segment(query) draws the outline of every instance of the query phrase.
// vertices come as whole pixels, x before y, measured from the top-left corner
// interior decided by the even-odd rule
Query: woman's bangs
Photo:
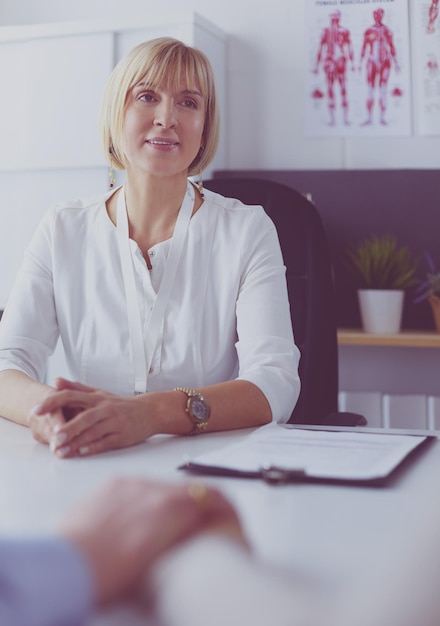
[[[199,91],[203,97],[207,97],[207,82],[201,74],[200,69],[192,58],[183,58],[179,55],[177,58],[169,57],[151,64],[142,77],[138,82],[144,82],[153,89],[161,88],[173,92],[177,92],[186,89],[193,91]]]

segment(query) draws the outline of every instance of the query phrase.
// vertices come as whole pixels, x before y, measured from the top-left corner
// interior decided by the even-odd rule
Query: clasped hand
[[[55,390],[49,393],[40,404],[33,409],[29,419],[29,425],[35,438],[42,443],[49,443],[52,451],[59,457],[89,456],[106,450],[126,447],[141,442],[154,433],[150,420],[146,419],[145,408],[134,398],[120,397],[105,391],[60,378],[56,382]]]
[[[145,588],[147,571],[161,556],[180,543],[202,532],[216,532],[233,539],[244,549],[249,548],[236,511],[222,493],[201,483],[166,484],[135,477],[114,478],[99,490],[91,494],[66,514],[59,526],[59,535],[75,546],[86,559],[91,569],[95,603],[100,606],[124,599],[129,599],[130,595]]]

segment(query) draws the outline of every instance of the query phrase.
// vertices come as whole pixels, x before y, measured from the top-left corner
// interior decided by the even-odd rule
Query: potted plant
[[[366,332],[377,333],[395,333],[400,332],[405,290],[416,284],[417,261],[406,246],[399,245],[396,237],[390,235],[374,236],[361,240],[355,247],[348,250],[349,266],[357,282],[358,288],[358,297],[363,328]]]
[[[425,278],[419,282],[416,292],[415,302],[417,303],[426,300],[430,303],[437,332],[440,332],[440,270],[437,270],[432,258],[429,254],[425,252],[425,257],[428,268]]]

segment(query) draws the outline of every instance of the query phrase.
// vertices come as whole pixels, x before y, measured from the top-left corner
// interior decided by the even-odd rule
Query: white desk
[[[423,451],[385,488],[373,488],[305,483],[277,486],[270,486],[258,480],[210,477],[205,480],[221,488],[237,506],[251,542],[257,554],[289,569],[294,575],[319,581],[325,587],[331,583],[336,593],[346,594],[361,571],[380,575],[379,558],[397,551],[404,555],[432,532],[432,519],[440,520],[440,442],[436,442]],[[49,531],[70,505],[114,475],[140,475],[158,479],[178,481],[188,480],[189,474],[176,469],[189,456],[226,444],[246,435],[249,431],[209,434],[194,438],[159,436],[135,447],[84,459],[59,460],[46,447],[34,441],[26,428],[0,419],[0,534],[26,535]],[[132,622],[124,621],[124,625],[138,624],[134,617]]]

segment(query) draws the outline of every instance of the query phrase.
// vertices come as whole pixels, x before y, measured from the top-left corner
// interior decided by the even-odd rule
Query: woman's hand
[[[61,406],[50,411],[45,411],[46,402],[52,395],[54,391],[49,391],[41,403],[34,407],[28,417],[28,424],[35,439],[41,443],[49,444],[53,441],[54,437],[59,430],[68,420],[73,418],[75,414],[74,409],[65,408]],[[61,379],[59,379],[61,384]]]
[[[29,426],[35,439],[41,443],[47,444],[51,442],[56,433],[66,421],[62,410],[58,410],[51,413],[36,413],[35,408],[29,416],[28,421]]]
[[[135,398],[120,397],[105,391],[59,378],[56,382],[56,390],[48,394],[41,404],[34,408],[35,420],[45,419],[48,423],[44,431],[45,437],[49,436],[51,448],[59,457],[67,457],[92,455],[106,450],[126,447],[140,442],[155,433],[150,420],[146,419],[145,406],[138,403]],[[44,436],[41,440],[48,441]],[[63,416],[62,422],[59,416]]]

